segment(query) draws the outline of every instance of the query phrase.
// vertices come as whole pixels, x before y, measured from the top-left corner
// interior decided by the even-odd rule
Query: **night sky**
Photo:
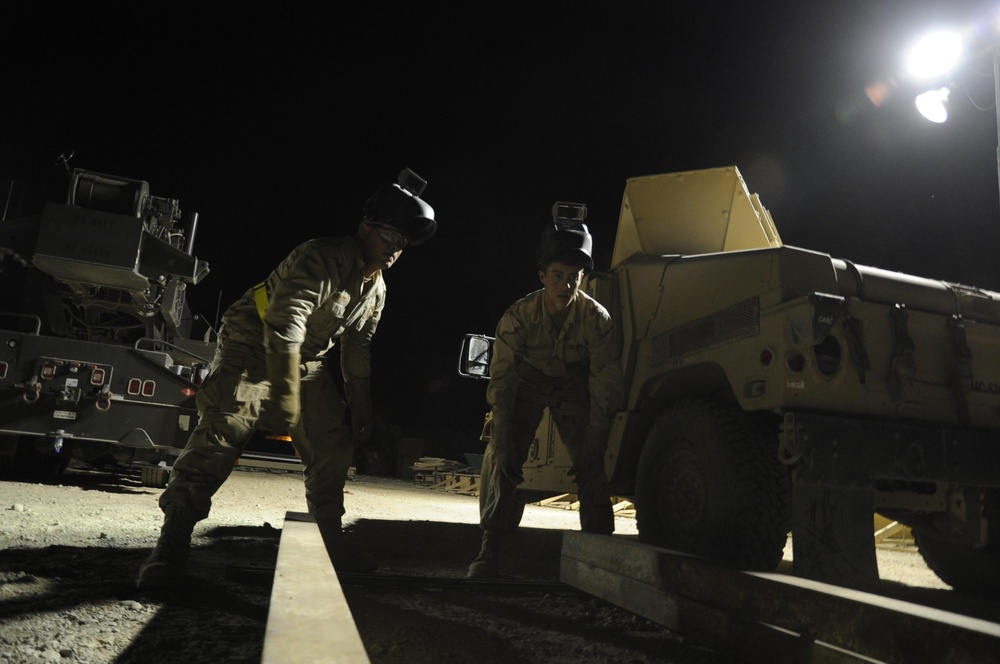
[[[944,126],[926,122],[912,106],[915,89],[902,73],[903,48],[924,29],[943,23],[980,29],[981,40],[993,39],[981,20],[991,3],[852,0],[826,3],[776,2],[706,3],[661,2],[598,3],[376,3],[301,4],[269,10],[233,3],[194,13],[148,3],[139,11],[108,3],[75,3],[73,10],[5,9],[2,23],[0,181],[54,182],[58,154],[74,152],[71,166],[149,181],[152,195],[179,199],[183,211],[200,213],[194,253],[211,265],[211,275],[189,292],[194,311],[214,323],[223,309],[305,238],[355,232],[365,198],[408,165],[429,182],[424,198],[437,210],[439,233],[425,245],[409,249],[386,276],[390,297],[374,346],[376,410],[383,421],[448,453],[475,448],[485,404],[485,384],[456,376],[457,351],[464,332],[492,332],[506,305],[539,286],[532,256],[554,200],[586,202],[599,270],[608,266],[626,177],[734,165],[771,213],[784,242],[868,265],[1000,291],[1000,211],[992,58],[975,54],[953,78],[952,117]],[[891,92],[876,108],[865,95],[865,88],[882,81]]]

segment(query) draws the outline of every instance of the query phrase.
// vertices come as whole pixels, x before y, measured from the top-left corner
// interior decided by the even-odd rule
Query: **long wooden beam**
[[[1000,662],[1000,625],[880,596],[786,575],[742,572],[723,568],[709,561],[620,538],[570,531],[563,536],[560,579],[564,582],[744,661],[803,662],[866,662],[958,664]]]
[[[343,592],[317,526],[308,514],[287,511],[282,530],[269,607],[262,658],[262,664],[286,664],[294,662],[325,662],[337,664],[366,664],[370,662]]]

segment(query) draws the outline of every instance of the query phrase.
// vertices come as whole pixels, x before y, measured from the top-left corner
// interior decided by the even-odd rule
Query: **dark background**
[[[492,332],[506,305],[539,286],[532,258],[540,229],[556,199],[587,203],[599,270],[608,267],[626,177],[734,165],[771,213],[784,242],[873,266],[999,290],[1000,204],[992,63],[989,54],[973,56],[955,76],[951,121],[938,126],[921,119],[911,104],[915,89],[902,73],[903,48],[921,31],[942,21],[978,29],[981,43],[990,46],[995,34],[983,18],[991,3],[854,0],[822,3],[778,0],[772,2],[466,3],[206,4],[198,11],[175,4],[75,3],[72,8],[36,3],[29,9],[5,9],[1,18],[0,181],[60,182],[57,156],[74,153],[71,166],[149,181],[153,195],[179,199],[183,211],[200,213],[195,252],[213,271],[189,296],[195,312],[212,322],[247,286],[261,279],[296,244],[313,236],[354,233],[366,198],[407,165],[429,181],[424,197],[436,210],[440,231],[428,244],[407,250],[386,276],[390,299],[374,345],[376,410],[386,425],[428,440],[428,451],[452,456],[475,449],[485,406],[485,384],[456,376],[459,343],[465,332]],[[893,92],[877,108],[865,95],[865,88],[881,81]]]

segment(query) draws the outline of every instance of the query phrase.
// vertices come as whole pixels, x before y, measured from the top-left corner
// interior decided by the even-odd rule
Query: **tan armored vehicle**
[[[626,183],[610,271],[589,274],[583,287],[610,310],[620,334],[628,395],[610,430],[606,467],[614,495],[634,497],[641,540],[752,569],[774,569],[791,530],[796,574],[862,587],[877,579],[873,532],[874,511],[911,525],[926,563],[946,582],[964,591],[1000,593],[1000,293],[858,265],[817,252],[783,245],[767,210],[733,167],[632,178]],[[545,418],[524,471],[524,489],[572,493],[569,460],[553,425]],[[487,378],[490,337],[470,335],[463,346],[461,374]]]

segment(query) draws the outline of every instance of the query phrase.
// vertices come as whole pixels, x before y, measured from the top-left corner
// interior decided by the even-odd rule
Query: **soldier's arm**
[[[341,266],[328,253],[317,250],[308,244],[288,265],[281,266],[281,277],[270,294],[268,308],[263,318],[265,347],[268,352],[287,353],[299,352],[306,335],[306,323],[311,313],[339,286],[341,279]]]
[[[305,338],[306,323],[310,315],[331,291],[331,284],[339,284],[339,273],[334,262],[311,244],[306,244],[298,255],[293,255],[277,269],[279,279],[270,294],[263,321],[267,373],[270,384],[270,393],[261,410],[258,427],[282,436],[292,430],[300,415],[301,346]]]
[[[601,429],[607,429],[614,414],[619,408],[624,394],[624,380],[620,359],[620,350],[610,317],[606,311],[602,309],[594,312],[592,324],[588,326],[588,348],[590,359],[589,385],[591,398],[590,424]]]
[[[490,366],[490,380],[487,392],[487,397],[495,413],[503,417],[512,409],[516,397],[518,373],[518,367],[523,357],[525,346],[525,327],[513,310],[509,309],[499,322],[497,327]]]

